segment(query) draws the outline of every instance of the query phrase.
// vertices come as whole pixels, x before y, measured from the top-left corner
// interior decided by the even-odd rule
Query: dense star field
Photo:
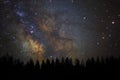
[[[34,61],[39,60],[40,62],[48,58],[59,58],[64,57],[64,58],[68,57],[73,59],[74,61],[76,58],[81,59],[86,59],[91,57],[104,56],[102,57],[115,56],[120,56],[120,5],[120,0],[0,0],[0,7],[1,5],[0,14],[0,52],[0,56],[3,56],[7,54],[13,56],[13,57],[25,62],[29,60],[30,58],[34,60]]]

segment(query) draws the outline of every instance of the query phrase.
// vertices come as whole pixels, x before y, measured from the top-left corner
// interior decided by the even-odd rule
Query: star
[[[74,0],[72,0],[72,3],[74,3]]]
[[[97,45],[100,45],[100,42],[97,42]]]
[[[52,1],[53,0],[49,0],[50,4]]]
[[[35,31],[31,30],[30,33],[33,34],[34,32]]]
[[[115,24],[115,21],[112,21],[112,24]]]
[[[102,39],[104,40],[105,38],[103,35]]]
[[[111,34],[109,34],[108,37],[111,37]]]
[[[38,15],[38,13],[36,12],[33,14]]]
[[[24,13],[20,11],[16,11],[16,12],[20,17],[24,17],[26,15]]]
[[[83,19],[86,20],[87,18],[88,17],[84,16]]]
[[[53,58],[53,56],[50,56],[50,58]]]
[[[34,25],[30,25],[30,26],[33,30],[34,26]]]

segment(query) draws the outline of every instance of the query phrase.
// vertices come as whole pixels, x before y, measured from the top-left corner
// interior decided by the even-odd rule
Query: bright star
[[[114,20],[113,22],[112,20],[112,24],[115,24]]]

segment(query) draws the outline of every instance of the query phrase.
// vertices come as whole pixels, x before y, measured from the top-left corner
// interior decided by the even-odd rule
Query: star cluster
[[[1,0],[0,5],[1,3],[1,20],[2,18],[0,29],[0,46],[1,52],[0,56],[2,56],[6,54],[7,53],[12,56],[26,62],[28,60],[31,58],[35,61],[37,60],[41,61],[48,58],[56,58],[69,57],[75,60],[76,58],[80,59],[84,59],[92,57],[102,56],[106,57],[107,56],[119,56],[120,41],[120,14],[119,5],[120,1],[118,0],[99,0],[101,1],[95,0],[28,0],[30,1],[24,0]]]

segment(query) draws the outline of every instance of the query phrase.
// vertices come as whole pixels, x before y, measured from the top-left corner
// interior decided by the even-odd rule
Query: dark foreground
[[[1,58],[0,59],[0,73],[3,78],[8,78],[8,79],[12,78],[16,78],[16,80],[19,78],[23,78],[24,77],[32,79],[38,78],[42,80],[45,79],[49,79],[51,77],[56,78],[56,80],[57,80],[63,77],[65,78],[66,77],[70,78],[71,77],[75,78],[77,77],[82,78],[83,76],[90,75],[93,77],[96,75],[100,76],[102,75],[106,76],[106,74],[112,74],[119,73],[120,71],[120,57],[117,58],[111,57],[103,59],[104,58],[98,58],[95,60],[94,58],[88,59],[85,63],[82,61],[76,60],[74,65],[72,64],[72,60],[68,58],[59,60],[58,59],[54,60],[46,60],[46,62],[43,61],[43,62],[40,66],[38,60],[35,65],[31,59],[27,64],[24,64],[18,60],[13,60],[13,58],[11,57],[3,57]],[[95,75],[92,75],[93,74]]]

